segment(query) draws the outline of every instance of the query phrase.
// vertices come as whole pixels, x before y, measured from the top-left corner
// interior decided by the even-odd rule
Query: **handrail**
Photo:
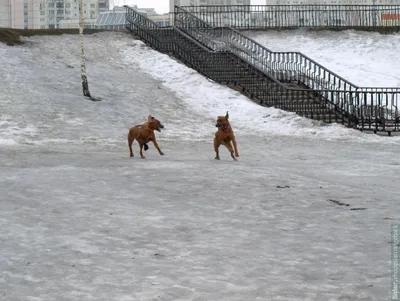
[[[274,52],[235,30],[229,27],[221,28],[215,28],[200,19],[179,6],[175,6],[175,25],[188,33],[188,34],[206,44],[213,42],[215,44],[221,44],[217,50],[230,50],[258,67],[268,72],[272,75],[283,81],[290,80],[304,81],[310,88],[321,90],[327,89],[348,90],[355,91],[358,87],[327,69],[321,65],[307,57],[299,53]]]
[[[144,15],[140,13],[135,9],[134,8],[127,5],[122,6],[125,7],[126,11],[126,21],[134,23],[137,20],[134,18],[138,17],[140,20],[145,22],[149,29],[159,29],[160,27],[153,21],[148,18]],[[136,13],[134,16],[133,12],[137,12]]]
[[[352,86],[356,88],[358,88],[356,85],[347,80],[335,73],[329,70],[317,62],[300,52],[278,52],[272,51],[254,40],[242,34],[237,30],[233,28],[229,27],[229,30],[233,32],[238,36],[239,36],[247,41],[249,41],[258,47],[263,48],[270,52],[271,54],[275,54],[292,53],[300,56],[305,59],[311,63],[324,70],[326,70],[331,74],[337,78],[350,86]]]
[[[291,67],[290,69],[280,68],[274,70],[278,75],[281,70],[292,71],[299,69],[307,70],[312,75],[314,75],[311,82],[309,82],[311,88],[321,89],[343,89],[352,91],[357,90],[367,90],[372,87],[359,86],[342,77],[326,68],[314,60],[300,52],[274,52],[252,39],[244,35],[237,30],[231,27],[214,27],[187,10],[188,7],[183,7],[175,6],[175,22],[180,25],[179,18],[182,18],[182,14],[187,14],[184,21],[190,22],[180,22],[185,24],[183,28],[189,28],[191,21],[195,20],[197,26],[192,26],[193,29],[205,28],[209,29],[208,33],[203,31],[202,36],[203,41],[207,38],[210,40],[218,40],[221,42],[229,43],[236,47],[236,50],[240,49],[243,56],[243,50],[245,50],[246,55],[251,57],[251,61],[257,61],[260,66],[265,66],[272,65],[276,66],[284,64]],[[400,88],[396,87],[373,87],[374,88],[386,88],[397,89],[400,93]],[[301,78],[300,72],[297,72],[297,79]],[[223,31],[222,35],[217,34],[218,31]],[[296,58],[290,58],[290,56],[296,56]],[[202,27],[197,25],[202,23]],[[283,80],[288,79],[283,77]]]
[[[311,117],[315,114],[334,114],[334,122],[348,123],[348,127],[357,125],[360,129],[377,131],[378,127],[386,131],[400,131],[400,126],[397,107],[400,100],[400,94],[397,88],[367,88],[359,90],[340,89],[340,85],[334,89],[313,89],[287,86],[270,74],[267,70],[262,68],[251,60],[252,56],[238,55],[238,50],[221,47],[219,41],[211,40],[208,35],[209,27],[202,22],[196,21],[193,27],[191,23],[175,27],[160,27],[149,19],[132,8],[125,6],[127,10],[127,28],[139,36],[153,47],[162,52],[171,52],[186,64],[206,76],[220,83],[235,83],[240,85],[262,104],[289,110],[301,111],[300,115]],[[285,71],[291,71],[286,64],[296,62],[297,57],[292,53],[281,53],[277,52],[276,56],[284,55],[290,58],[286,63],[279,62],[279,57],[270,59],[271,63],[282,64],[276,66],[270,65],[269,68],[276,69],[280,68]],[[320,106],[319,113],[314,112],[315,102],[303,102],[304,97],[317,97]],[[319,76],[324,76],[324,74],[308,74],[315,80]],[[217,37],[221,32],[213,28],[213,35]],[[204,40],[199,40],[198,35],[204,35]],[[221,46],[229,46],[228,42]]]
[[[297,88],[285,86],[282,82],[278,80],[267,72],[258,68],[252,64],[248,60],[241,58],[242,60],[246,62],[251,66],[256,69],[272,84],[276,85],[280,91],[286,91],[286,93],[296,94],[297,93],[307,94],[311,92],[316,93],[326,94],[328,92],[325,90],[312,90],[304,88]],[[209,53],[204,57],[207,57],[211,54],[227,54],[232,56],[237,56],[234,52],[228,51],[216,51],[204,46],[189,34],[179,28],[175,26],[173,29],[192,43],[201,49],[206,53]],[[330,104],[334,108],[341,114],[345,114],[348,105],[338,97],[333,97],[335,98],[332,102],[332,99],[326,99]],[[330,93],[345,93],[349,92],[344,90],[342,91],[330,91]],[[138,12],[132,8],[129,8],[133,11]],[[179,44],[175,46],[179,48]],[[161,42],[158,40],[159,45]],[[144,15],[143,18],[147,18]],[[151,29],[157,28],[157,26]],[[240,59],[240,56],[236,57]],[[135,19],[130,20],[134,21]],[[202,25],[201,23],[198,24]]]

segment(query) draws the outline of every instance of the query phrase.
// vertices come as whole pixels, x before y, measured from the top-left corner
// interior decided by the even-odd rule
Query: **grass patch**
[[[79,34],[79,29],[21,29],[12,29],[0,28],[0,42],[4,43],[7,45],[11,46],[23,44],[23,41],[21,40],[21,36],[27,37],[36,36],[52,35],[73,34]],[[105,31],[106,30],[88,29],[84,29],[84,34],[92,34]]]

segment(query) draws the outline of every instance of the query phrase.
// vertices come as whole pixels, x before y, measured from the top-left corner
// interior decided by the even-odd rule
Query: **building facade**
[[[34,28],[35,19],[37,19],[40,13],[35,9],[40,1],[41,0],[0,0],[0,27],[22,29]]]
[[[40,14],[40,18],[38,28],[57,28],[64,27],[65,29],[65,24],[70,24],[75,28],[78,26],[74,25],[79,23],[79,0],[48,0],[41,2],[39,8]],[[98,16],[100,12],[107,11],[109,10],[109,4],[108,0],[83,0],[83,16],[84,20],[95,20]],[[60,26],[60,22],[64,24],[64,26]]]
[[[0,0],[0,27],[5,27],[19,29],[30,29],[65,28],[69,26],[76,28],[79,21],[79,0]],[[83,0],[83,16],[85,20],[95,20],[101,12],[109,10],[109,0]]]

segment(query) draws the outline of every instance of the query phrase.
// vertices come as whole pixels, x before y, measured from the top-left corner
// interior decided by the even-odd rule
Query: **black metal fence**
[[[250,64],[278,79],[283,82],[291,82],[296,81],[301,83],[314,90],[341,91],[346,91],[349,93],[336,93],[330,94],[330,102],[341,107],[348,106],[346,109],[347,113],[372,117],[378,116],[380,118],[397,118],[397,105],[400,100],[400,88],[369,88],[359,87],[343,78],[301,53],[297,52],[274,52],[258,43],[234,29],[229,27],[215,28],[209,24],[192,14],[188,12],[182,7],[175,7],[175,25],[200,42],[215,51],[228,51],[232,52]],[[359,112],[360,105],[364,108]],[[381,106],[381,110],[376,108]],[[355,94],[352,92],[361,92]]]
[[[310,88],[318,90],[340,90],[353,91],[358,87],[299,52],[274,52],[234,29],[229,27],[215,28],[184,9],[180,7],[175,7],[175,25],[197,40],[215,51],[231,51],[249,63],[266,72],[281,81],[300,81],[306,84]]]
[[[248,6],[244,5],[234,5],[230,6],[183,6],[182,8],[214,27],[232,27],[243,30],[248,29],[284,28],[297,27],[400,27],[400,5],[252,5]]]
[[[125,5],[126,11],[126,22],[127,20],[126,28],[139,37],[145,41],[152,47],[159,51],[164,52],[173,52],[173,27],[160,27],[154,22],[148,18],[144,15],[136,11],[135,9]]]
[[[181,8],[176,7],[175,16],[175,27],[161,28],[151,21],[131,8],[127,7],[127,15],[128,29],[156,49],[163,52],[171,52],[187,65],[216,82],[239,85],[247,94],[261,104],[299,113],[301,115],[330,122],[338,122],[364,130],[381,131],[391,132],[400,130],[398,111],[398,105],[400,101],[400,88],[364,88],[358,87],[338,76],[300,53],[291,52],[287,53],[281,52],[275,53],[232,29],[224,28],[214,28],[208,24]],[[313,87],[298,88],[289,88],[284,84],[285,78],[288,82],[294,80]],[[308,99],[318,99],[318,104]],[[325,118],[314,118],[317,114]]]

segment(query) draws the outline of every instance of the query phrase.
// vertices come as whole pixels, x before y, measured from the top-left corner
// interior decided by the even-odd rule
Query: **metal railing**
[[[357,86],[343,78],[301,53],[297,52],[274,52],[244,35],[232,28],[227,27],[219,28],[214,28],[209,24],[188,12],[182,7],[175,7],[175,25],[180,28],[191,36],[212,49],[218,51],[231,51],[249,63],[266,72],[281,81],[288,82],[296,81],[302,83],[314,90],[334,90],[338,91],[342,90],[351,92],[356,91],[361,92],[362,97],[357,97],[356,102],[359,100],[365,104],[372,106],[381,105],[389,110],[397,111],[397,102],[399,99],[400,88],[366,88]],[[383,92],[383,95],[390,94],[392,98],[390,101],[385,97],[374,97],[377,92]],[[341,100],[332,95],[334,104],[340,101],[346,101],[346,97],[340,97]],[[372,111],[369,115],[375,116]]]
[[[312,89],[321,90],[344,90],[353,91],[358,88],[357,86],[324,67],[308,57],[298,52],[274,52],[248,37],[242,34],[233,28],[225,27],[214,28],[209,24],[198,18],[181,7],[175,7],[175,25],[182,30],[205,45],[216,51],[230,51],[234,53],[251,64],[264,71],[283,82],[292,81],[302,82]]]
[[[249,5],[227,5],[225,6],[182,6],[182,8],[198,17],[214,27],[232,27],[243,30],[272,28],[299,27],[396,27],[400,26],[400,5]]]
[[[126,13],[127,29],[144,40],[152,47],[162,52],[169,52],[173,51],[173,45],[171,36],[173,33],[173,27],[160,27],[154,22],[148,18],[144,15],[136,11],[135,9],[125,5]]]
[[[247,57],[229,49],[224,49],[220,42],[209,38],[209,31],[213,28],[201,20],[194,18],[192,22],[187,23],[188,14],[184,19],[177,18],[179,27],[161,28],[132,8],[127,7],[127,16],[128,28],[151,46],[162,52],[171,52],[187,65],[216,82],[235,85],[242,88],[243,92],[262,105],[275,107],[290,111],[296,112],[300,115],[329,122],[337,122],[363,130],[382,131],[400,131],[398,112],[398,106],[400,94],[397,88],[362,88],[351,89],[352,84],[342,80],[349,85],[348,89],[328,89],[290,88],[269,73],[267,68],[261,68]],[[304,66],[293,64],[301,62],[291,58],[282,63],[282,56],[291,54],[275,53],[271,56],[270,70],[274,69],[278,71],[285,66]],[[309,73],[315,79],[317,74],[324,78],[335,75],[326,70],[326,75],[317,70],[316,74]],[[265,48],[256,48],[256,53],[260,54],[261,50],[265,52],[271,52]],[[246,49],[254,49],[254,45],[250,41]],[[220,29],[216,29],[214,35],[221,34]],[[311,102],[307,99],[314,99],[318,101]],[[340,87],[339,82],[336,86],[333,81],[333,86]],[[289,67],[285,67],[287,71],[292,71]],[[333,78],[342,81],[341,77]],[[313,67],[306,69],[313,71]]]

